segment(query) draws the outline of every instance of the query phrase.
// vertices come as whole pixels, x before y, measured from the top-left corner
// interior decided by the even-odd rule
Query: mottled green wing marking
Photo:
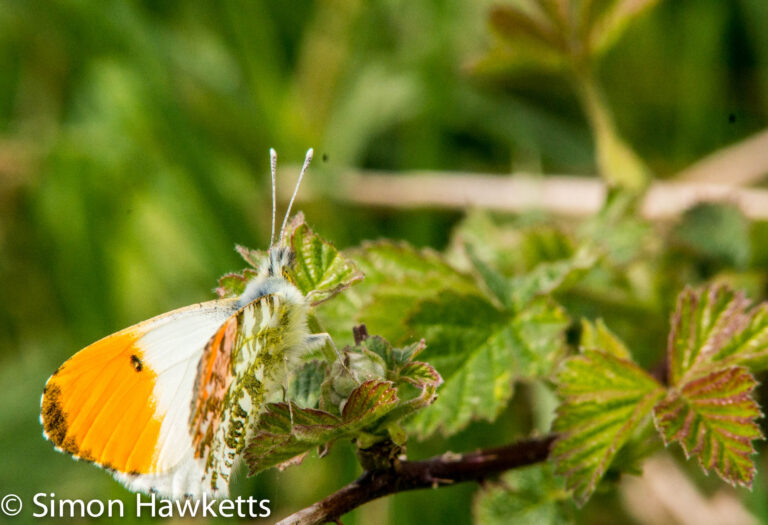
[[[248,429],[264,406],[266,397],[283,383],[290,360],[301,351],[306,334],[306,304],[289,298],[296,294],[278,292],[260,298],[245,306],[228,319],[206,345],[198,368],[190,420],[190,428],[196,456],[204,461],[207,480],[214,491],[226,488],[234,461],[244,446]]]

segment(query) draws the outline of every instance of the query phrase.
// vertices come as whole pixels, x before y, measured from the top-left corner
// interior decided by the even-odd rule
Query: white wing
[[[43,395],[41,419],[45,435],[58,449],[112,470],[116,478],[135,490],[155,491],[165,496],[199,495],[202,491],[203,465],[195,459],[189,429],[190,411],[198,365],[206,343],[218,329],[237,309],[237,298],[191,305],[153,318],[115,333],[83,349],[67,361],[48,381]]]

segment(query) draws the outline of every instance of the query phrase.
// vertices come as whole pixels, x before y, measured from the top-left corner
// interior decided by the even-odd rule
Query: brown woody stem
[[[521,441],[502,447],[463,454],[448,453],[422,461],[394,461],[387,470],[367,471],[358,479],[318,502],[283,519],[276,525],[311,525],[337,521],[341,516],[365,503],[390,494],[411,490],[437,487],[470,481],[479,481],[504,471],[529,465],[547,460],[555,435]]]

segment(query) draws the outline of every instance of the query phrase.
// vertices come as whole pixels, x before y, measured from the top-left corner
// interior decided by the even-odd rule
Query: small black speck
[[[736,115],[732,113],[730,113],[728,119],[729,123],[735,123],[736,119]]]
[[[143,366],[141,360],[135,355],[131,355],[131,363],[134,368],[137,372],[141,372],[143,368]]]
[[[327,162],[329,160],[329,156],[325,153],[323,153],[322,156],[322,160],[323,162]]]

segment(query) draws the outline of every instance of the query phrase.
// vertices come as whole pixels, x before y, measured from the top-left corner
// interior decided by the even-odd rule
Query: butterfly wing
[[[120,331],[86,347],[64,363],[47,381],[41,401],[41,419],[45,436],[60,450],[108,469],[119,479],[135,490],[154,490],[173,497],[199,491],[203,473],[200,461],[194,461],[188,423],[198,365],[207,341],[237,309],[237,299],[206,302],[169,312]]]
[[[304,297],[291,285],[284,281],[274,292],[259,298],[246,305],[223,324],[206,346],[198,369],[190,425],[195,455],[205,466],[207,490],[216,493],[226,490],[235,460],[245,445],[248,432],[269,396],[283,384],[287,371],[307,347],[308,335],[306,320],[308,306]]]

